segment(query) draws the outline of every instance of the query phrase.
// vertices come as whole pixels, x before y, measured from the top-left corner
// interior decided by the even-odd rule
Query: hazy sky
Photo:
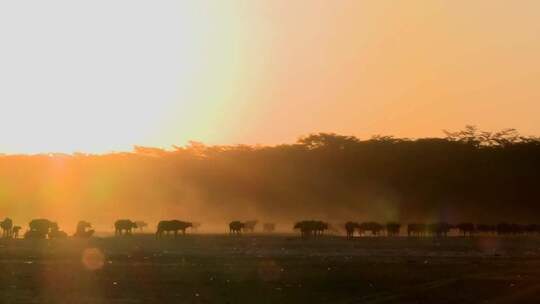
[[[457,129],[473,123],[484,129],[517,128],[525,134],[540,135],[540,1],[453,0],[443,1],[344,1],[287,0],[257,1],[141,1],[137,0],[47,1],[0,1],[0,152],[90,151],[129,150],[134,144],[166,147],[193,139],[211,144],[258,143],[271,144],[294,141],[298,136],[313,132],[329,131],[366,137],[376,133],[412,137],[441,135],[440,129]]]

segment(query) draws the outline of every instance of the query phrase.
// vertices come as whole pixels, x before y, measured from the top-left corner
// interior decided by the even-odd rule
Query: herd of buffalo
[[[434,223],[410,223],[406,225],[406,236],[419,237],[425,236],[446,237],[452,230],[464,236],[471,236],[477,234],[510,235],[540,234],[540,224],[528,224],[500,223],[495,225],[481,224],[476,224],[469,222],[465,222],[454,225],[444,222]],[[397,222],[389,222],[385,224],[374,222],[355,222],[349,221],[339,227],[344,229],[347,239],[353,239],[355,235],[362,236],[372,235],[399,236],[402,231],[402,225]],[[46,239],[65,238],[69,235],[60,229],[57,223],[46,219],[34,219],[28,223],[28,228],[24,234],[24,239]],[[302,238],[318,237],[329,231],[338,234],[340,230],[333,225],[319,220],[303,220],[294,224],[294,229],[300,232]],[[179,233],[185,235],[188,228],[195,232],[201,224],[177,220],[165,220],[159,222],[155,234],[157,239],[167,235],[173,235],[177,237]],[[142,221],[134,221],[127,219],[121,219],[114,222],[115,236],[131,235],[134,229],[139,229],[140,233],[148,224]],[[254,232],[258,223],[257,219],[248,221],[233,221],[229,223],[229,234],[240,234],[244,232]],[[0,224],[3,238],[18,238],[22,226],[16,226],[10,218],[5,218]],[[73,236],[81,238],[90,238],[94,233],[91,223],[84,221],[79,221],[76,227],[76,231]],[[275,231],[276,223],[263,223],[263,232],[270,233]]]

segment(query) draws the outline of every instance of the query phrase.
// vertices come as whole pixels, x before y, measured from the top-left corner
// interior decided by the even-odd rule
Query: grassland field
[[[302,240],[297,235],[287,234],[264,235],[258,234],[231,236],[224,234],[197,234],[159,240],[149,233],[123,237],[97,237],[86,240],[73,239],[57,240],[0,240],[0,303],[223,303],[511,303],[540,303],[540,238],[532,236],[514,237],[499,237],[495,236],[432,238],[382,237],[364,237],[351,240],[336,236],[326,236],[318,239]]]

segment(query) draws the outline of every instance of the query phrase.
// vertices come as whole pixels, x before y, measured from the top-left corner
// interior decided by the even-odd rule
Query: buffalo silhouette
[[[397,236],[400,234],[401,224],[400,224],[396,222],[390,222],[386,224],[386,229],[388,237],[389,236]]]
[[[117,220],[114,225],[115,227],[115,235],[117,236],[126,235],[130,235],[132,234],[132,230],[137,227],[136,223],[128,219],[120,219],[122,220]]]
[[[447,236],[449,231],[454,227],[446,222],[435,222],[437,223],[432,223],[428,225],[428,231],[429,231],[431,235],[438,237]]]
[[[240,234],[243,229],[244,229],[245,225],[245,223],[238,221],[233,221],[229,223],[229,233],[232,234]]]
[[[426,224],[422,223],[409,223],[407,227],[407,235],[410,236],[422,236],[426,235],[428,228]]]
[[[300,230],[302,239],[303,238],[308,238],[312,236],[316,237],[321,236],[325,233],[323,232],[328,229],[328,224],[322,221],[316,220],[302,220],[304,221],[297,222],[294,226],[293,228],[296,229]]]
[[[503,223],[499,223],[496,227],[496,230],[498,235],[515,235],[522,234],[526,232],[526,226],[524,225],[519,224],[502,222]]]
[[[135,223],[137,226],[137,227],[141,233],[143,232],[144,228],[148,227],[148,224],[146,222],[142,221],[138,220],[140,221],[135,221]]]
[[[468,235],[471,236],[476,232],[476,228],[474,224],[469,222],[463,222],[458,224],[457,223],[456,227],[465,237],[468,233]]]
[[[0,223],[0,227],[2,230],[3,231],[2,236],[5,238],[11,238],[12,236],[13,221],[9,218],[7,217],[1,222]]]
[[[347,236],[347,239],[352,239],[354,236],[354,232],[360,227],[359,223],[350,221],[345,223],[345,228]]]
[[[67,234],[59,229],[58,224],[47,219],[35,219],[29,222],[29,230],[25,233],[24,237],[27,239],[44,239],[48,237],[50,239],[59,238],[63,238],[67,237]]]
[[[276,225],[275,223],[264,223],[263,226],[263,231],[267,233],[271,233],[275,231]]]
[[[68,236],[66,232],[60,230],[57,223],[55,222],[53,222],[50,229],[48,236],[51,239],[60,239],[67,238],[67,236]]]
[[[256,220],[248,220],[250,221],[245,221],[244,224],[243,230],[246,232],[254,232],[255,228],[258,223],[258,221]]]
[[[384,228],[384,226],[378,223],[374,222],[364,222],[366,223],[361,223],[359,226],[359,230],[361,234],[364,234],[366,232],[370,232],[371,234],[376,236],[380,234],[381,230],[382,232]]]
[[[540,232],[540,225],[536,224],[526,224],[524,228],[526,233],[531,234],[536,234]]]
[[[178,235],[178,231],[182,231],[183,232],[181,233],[185,235],[186,229],[193,226],[194,225],[190,222],[181,221],[177,220],[165,220],[159,222],[157,227],[156,238],[160,238],[163,237],[163,233],[168,234],[169,232],[173,232],[174,234],[175,239]]]
[[[478,233],[491,234],[495,234],[497,231],[497,226],[495,225],[483,224],[479,224],[475,226]]]
[[[191,231],[194,232],[198,232],[198,230],[202,224],[199,222],[192,222],[192,224]]]
[[[19,237],[19,233],[21,229],[21,226],[13,226],[12,231],[12,238],[17,239]]]
[[[79,221],[76,228],[76,233],[75,231],[74,237],[84,238],[88,238],[92,236],[93,235],[95,231],[92,229],[91,230],[92,226],[91,223],[84,221]]]

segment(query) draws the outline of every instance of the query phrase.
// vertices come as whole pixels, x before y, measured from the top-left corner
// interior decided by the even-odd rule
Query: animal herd
[[[4,220],[0,222],[0,227],[2,230],[2,236],[5,238],[17,238],[19,234],[19,232],[21,228],[20,226],[15,226],[13,225],[13,221],[9,218],[5,218]]]
[[[427,236],[446,237],[452,231],[456,231],[459,235],[468,236],[472,236],[478,234],[487,235],[513,235],[540,234],[540,224],[519,224],[503,222],[495,225],[481,224],[475,224],[471,222],[464,222],[453,225],[446,222],[436,222],[434,223],[409,223],[406,227],[406,234],[410,237],[418,237]],[[395,222],[389,222],[384,225],[376,222],[370,222],[360,223],[349,221],[344,226],[348,239],[352,239],[356,233],[360,236],[369,234],[376,235],[384,233],[388,236],[396,236],[400,235],[402,224]]]
[[[410,237],[422,237],[426,236],[447,237],[451,231],[464,236],[472,236],[478,234],[487,235],[521,235],[540,234],[540,224],[527,224],[527,225],[503,222],[495,225],[481,224],[476,224],[469,222],[464,222],[454,225],[444,222],[437,222],[433,223],[410,223],[403,227],[403,233]],[[346,234],[346,239],[352,239],[358,236],[398,236],[402,234],[402,224],[395,222],[389,222],[385,224],[374,222],[360,222],[348,221],[342,227]],[[66,232],[60,230],[57,223],[46,219],[34,219],[28,223],[28,228],[24,234],[25,239],[59,239],[68,237]],[[195,231],[202,224],[178,220],[162,220],[157,225],[155,235],[157,239],[170,235],[176,237],[180,234],[185,235],[187,230]],[[303,220],[294,224],[293,229],[299,232],[302,238],[318,238],[328,231],[335,232],[340,230],[326,222],[318,220]],[[119,219],[114,223],[115,235],[120,236],[131,235],[136,228],[141,232],[149,225],[145,222],[126,219]],[[229,223],[229,233],[233,235],[254,232],[259,222],[257,220],[241,221],[236,220]],[[5,218],[0,224],[3,238],[18,238],[22,226],[14,225],[10,218]],[[86,221],[79,221],[76,227],[76,231],[72,236],[79,238],[89,238],[95,234],[92,224]],[[266,233],[276,232],[276,223],[267,223],[262,224],[262,231]]]
[[[27,231],[23,234],[25,239],[58,239],[68,237],[68,234],[60,229],[57,223],[46,219],[35,219],[29,222]],[[157,239],[170,235],[176,237],[180,234],[185,235],[188,228],[195,232],[201,225],[201,223],[176,220],[163,220],[158,223],[155,235]],[[114,222],[115,236],[122,236],[131,235],[136,228],[142,233],[144,228],[148,227],[148,223],[141,221],[134,221],[127,219],[120,219]],[[19,232],[22,226],[14,226],[13,221],[9,218],[5,218],[0,224],[3,238],[19,238]],[[231,222],[229,226],[231,233],[254,232],[258,221],[253,220],[244,222],[236,221]],[[92,224],[86,221],[79,221],[76,227],[76,231],[72,236],[79,238],[89,238],[96,232],[92,228]],[[273,232],[275,229],[275,223],[264,223],[264,232]]]
[[[46,219],[41,218],[32,220],[28,223],[28,227],[23,236],[26,239],[58,239],[67,238],[68,234],[60,229],[57,223]],[[0,227],[2,230],[2,238],[15,239],[19,238],[19,233],[22,228],[19,226],[13,225],[13,221],[9,217],[0,222]],[[91,223],[84,221],[79,221],[76,227],[76,232],[72,235],[77,238],[90,238],[94,233]]]

